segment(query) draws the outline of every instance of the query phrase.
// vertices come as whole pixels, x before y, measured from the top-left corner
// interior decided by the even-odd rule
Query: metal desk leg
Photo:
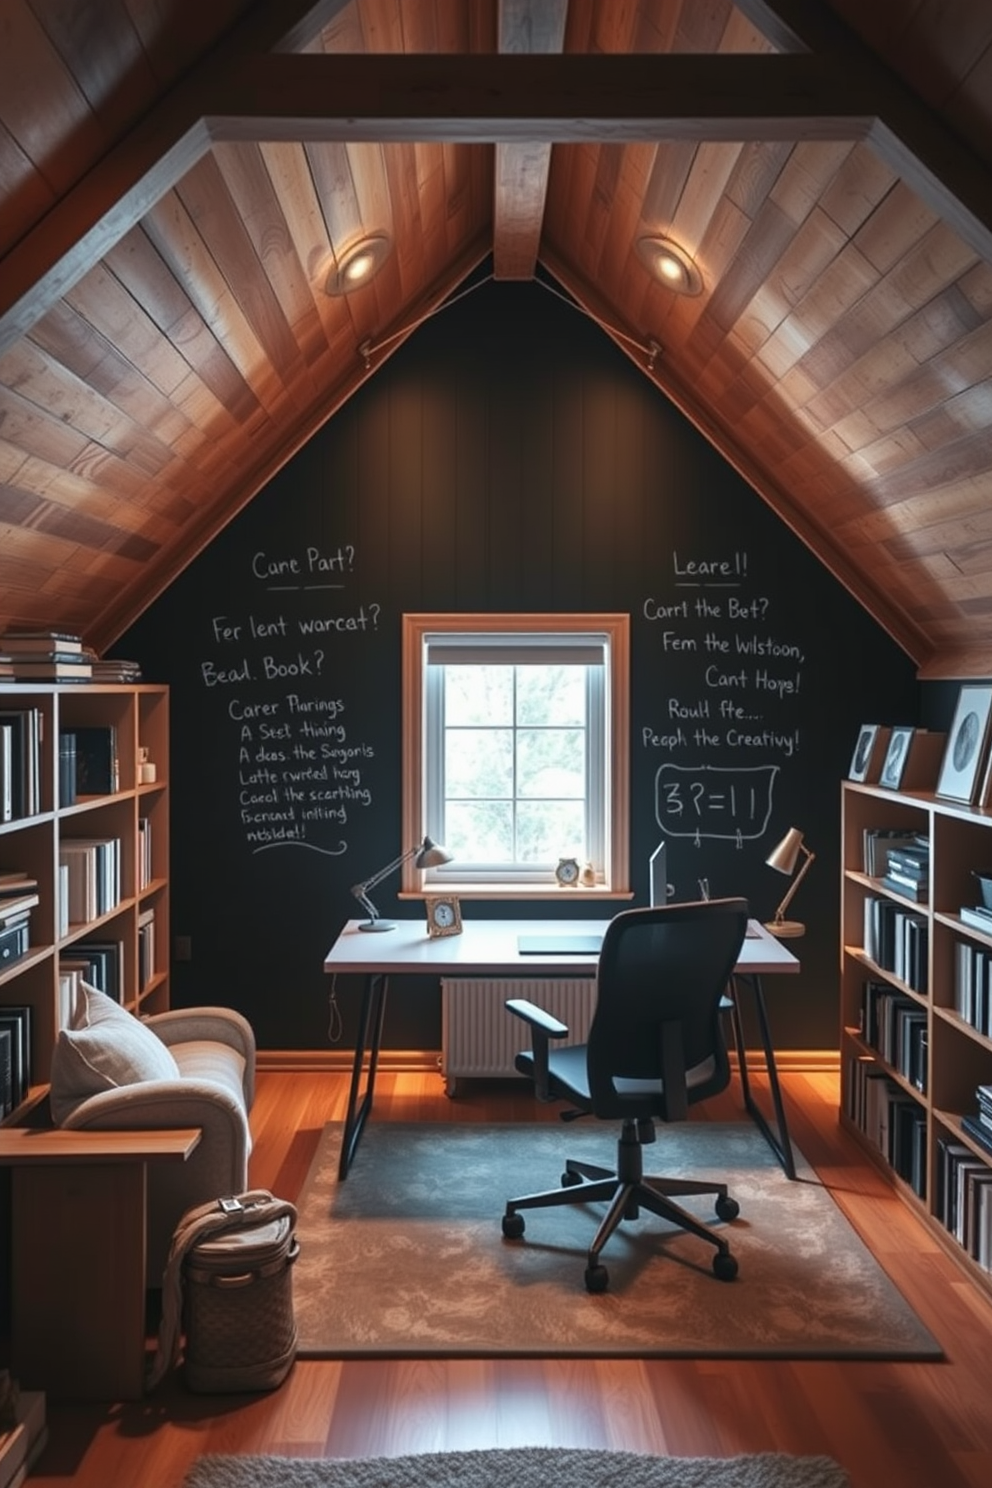
[[[740,1070],[742,1093],[746,1108],[779,1160],[789,1180],[797,1178],[795,1164],[774,1054],[762,984],[760,976],[752,974],[742,974],[731,977],[731,1014]],[[777,1130],[773,1130],[754,1098],[750,1087],[739,1002],[739,984],[742,980],[748,982],[753,994],[762,1047],[765,1057]]]
[[[381,972],[367,975],[359,1015],[359,1022],[339,1164],[338,1176],[341,1181],[347,1176],[366,1120],[372,1108],[376,1070],[378,1062],[388,986],[388,977]],[[369,1060],[364,1093],[359,1097],[361,1079],[366,1053]]]

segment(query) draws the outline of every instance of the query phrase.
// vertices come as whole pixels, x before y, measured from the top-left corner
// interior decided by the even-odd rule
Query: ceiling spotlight
[[[349,293],[368,283],[388,256],[392,246],[389,237],[382,233],[373,233],[358,239],[337,258],[328,275],[325,288],[328,295],[341,295]]]
[[[703,287],[702,275],[694,260],[681,246],[672,240],[664,237],[644,236],[637,241],[637,250],[642,260],[659,281],[676,292],[688,295],[698,295]]]

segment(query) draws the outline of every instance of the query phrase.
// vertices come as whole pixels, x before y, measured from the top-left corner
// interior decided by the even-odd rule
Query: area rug
[[[571,1206],[529,1211],[523,1240],[503,1239],[500,1219],[507,1198],[557,1185],[567,1155],[611,1166],[616,1143],[613,1128],[605,1124],[407,1124],[370,1120],[346,1180],[337,1180],[341,1124],[325,1127],[299,1202],[300,1257],[292,1278],[302,1356],[583,1356],[933,1359],[941,1348],[870,1253],[799,1152],[797,1181],[789,1181],[759,1131],[749,1122],[722,1124],[692,1122],[662,1128],[645,1164],[649,1172],[723,1178],[740,1205],[740,1218],[723,1227],[739,1266],[738,1279],[726,1283],[713,1277],[711,1245],[648,1214],[619,1228],[601,1254],[609,1273],[609,1291],[594,1296],[584,1289],[585,1257],[604,1206]],[[708,1223],[714,1216],[712,1197],[686,1201]]]
[[[577,1449],[511,1448],[356,1460],[326,1460],[249,1456],[209,1456],[199,1459],[184,1482],[184,1488],[509,1488],[660,1488],[848,1488],[849,1479],[833,1459],[769,1454],[728,1458],[657,1457],[632,1453]]]

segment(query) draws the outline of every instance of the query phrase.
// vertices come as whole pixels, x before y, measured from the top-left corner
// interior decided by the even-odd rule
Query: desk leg
[[[789,1180],[796,1179],[796,1171],[770,1031],[760,975],[740,975],[732,977],[731,1015],[739,1065],[743,1099],[747,1110],[778,1158]],[[750,987],[753,995],[762,1047],[765,1057],[777,1130],[773,1130],[754,1098],[750,1086],[739,1001],[739,984],[745,980]]]
[[[347,1176],[366,1120],[372,1108],[376,1070],[378,1062],[388,986],[388,979],[383,973],[374,973],[367,976],[359,1016],[359,1022],[339,1164],[339,1181]],[[369,1056],[364,1094],[359,1095],[366,1052]]]

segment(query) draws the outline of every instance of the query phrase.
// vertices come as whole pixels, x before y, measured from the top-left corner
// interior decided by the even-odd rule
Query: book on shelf
[[[8,1028],[11,1033],[12,1100],[15,1108],[27,1097],[31,1082],[32,1054],[32,1021],[33,1011],[30,1005],[0,1006],[0,1029]]]
[[[30,945],[28,924],[25,922],[12,925],[6,928],[0,928],[0,968],[5,968],[26,954]]]
[[[91,680],[92,674],[91,664],[79,658],[70,658],[63,655],[54,655],[45,659],[25,660],[13,655],[12,660],[15,679],[27,681],[64,681]]]
[[[0,648],[10,651],[37,651],[46,652],[54,650],[81,653],[83,649],[82,637],[76,633],[67,631],[11,627],[0,633]]]
[[[58,798],[60,809],[75,804],[77,795],[76,733],[71,730],[61,730],[59,734],[58,773]]]
[[[2,723],[0,727],[0,822],[10,822],[13,818],[13,750],[12,729],[10,723]]]
[[[7,896],[0,896],[0,928],[22,918],[40,903],[39,894],[35,889]]]
[[[124,1002],[124,941],[95,941],[85,940],[76,942],[72,948],[60,956],[60,971],[79,971],[85,981],[119,1003]]]
[[[992,1154],[992,1127],[984,1123],[978,1116],[969,1113],[961,1117],[962,1128],[971,1139],[988,1151]]]
[[[929,848],[929,839],[910,826],[865,828],[862,839],[862,853],[863,871],[871,877],[881,877],[886,870],[887,853],[904,848]]]
[[[77,727],[73,730],[76,737],[76,786],[78,795],[83,796],[114,794],[120,789],[120,776],[116,727],[112,725]]]
[[[116,907],[121,898],[120,855],[120,841],[116,838],[82,839],[64,838],[59,846],[60,862],[68,867],[68,890],[69,920],[71,924],[82,924],[99,917]]]
[[[919,903],[926,903],[928,899],[928,883],[926,879],[916,880],[900,875],[891,869],[880,880],[881,886],[895,893]]]
[[[102,659],[92,657],[91,662],[93,680],[108,683],[132,684],[141,680],[141,665],[135,661],[114,658]]]
[[[11,819],[15,820],[38,814],[41,809],[41,755],[42,714],[39,708],[11,709],[0,710],[0,725],[9,725],[11,730],[10,743],[10,767],[12,804]]]
[[[0,1027],[0,1120],[8,1118],[15,1106],[13,1092],[13,1034],[8,1027]]]
[[[961,906],[958,912],[963,923],[988,935],[992,936],[992,911],[982,906]]]
[[[155,963],[155,909],[150,906],[140,912],[138,918],[138,980],[139,990],[144,990],[154,973]]]

